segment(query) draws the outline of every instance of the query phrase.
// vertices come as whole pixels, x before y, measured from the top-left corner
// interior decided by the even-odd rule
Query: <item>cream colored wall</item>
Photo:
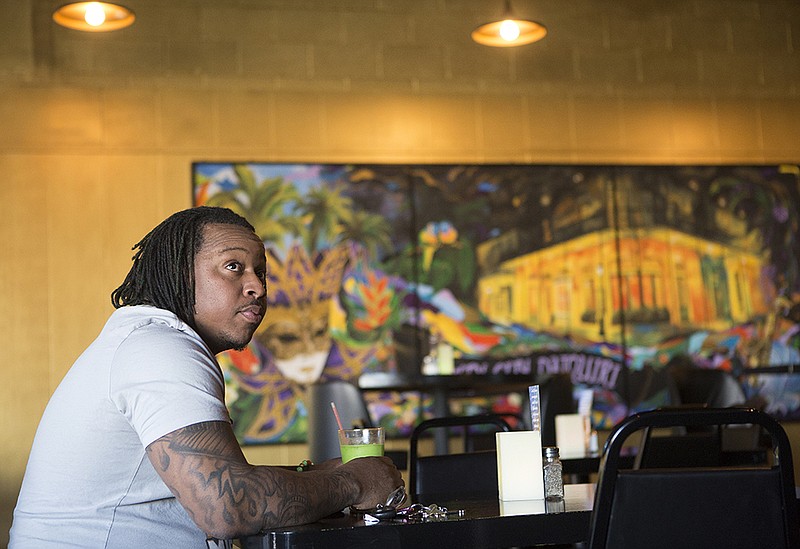
[[[190,206],[190,167],[192,161],[245,160],[317,162],[658,163],[767,163],[800,161],[800,5],[788,0],[642,2],[638,0],[515,1],[516,12],[547,22],[551,32],[544,41],[516,50],[491,49],[472,44],[466,36],[475,25],[501,11],[501,4],[471,0],[378,0],[222,2],[215,0],[126,0],[139,16],[135,26],[112,34],[88,35],[55,27],[48,18],[57,1],[19,0],[0,3],[0,329],[4,339],[4,381],[0,390],[0,545],[6,532],[36,425],[51,392],[73,361],[98,332],[111,309],[109,295],[129,269],[130,247],[150,228],[172,212]],[[247,450],[255,461],[290,463],[304,456],[304,447],[270,447]]]

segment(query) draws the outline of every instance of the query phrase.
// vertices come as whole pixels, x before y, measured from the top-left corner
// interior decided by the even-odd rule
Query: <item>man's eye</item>
[[[237,262],[232,262],[226,265],[226,269],[230,270],[235,271],[241,270],[241,264]]]

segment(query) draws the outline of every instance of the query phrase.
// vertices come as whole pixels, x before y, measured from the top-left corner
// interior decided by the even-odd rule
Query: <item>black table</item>
[[[411,375],[382,372],[363,373],[358,380],[358,385],[362,392],[369,391],[412,391],[423,392],[432,396],[434,417],[443,417],[451,415],[449,404],[449,398],[457,396],[477,396],[496,395],[517,392],[527,392],[528,387],[536,384],[533,375],[496,374],[492,375]],[[447,444],[446,431],[434,433],[436,453],[440,454],[447,453]]]
[[[378,547],[384,549],[432,547],[453,549],[526,546],[541,544],[564,544],[588,541],[595,486],[591,484],[566,485],[563,505],[537,500],[510,502],[499,502],[496,497],[472,500],[436,502],[451,510],[464,509],[464,517],[451,517],[444,521],[418,523],[386,522],[370,525],[347,513],[312,524],[271,530],[261,535],[244,538],[239,542],[244,549],[340,549],[364,547]]]

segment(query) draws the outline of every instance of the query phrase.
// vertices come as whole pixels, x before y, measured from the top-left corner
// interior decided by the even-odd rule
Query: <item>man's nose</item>
[[[244,287],[244,291],[246,295],[256,298],[260,298],[266,295],[266,285],[263,279],[254,273],[248,275],[245,281]]]

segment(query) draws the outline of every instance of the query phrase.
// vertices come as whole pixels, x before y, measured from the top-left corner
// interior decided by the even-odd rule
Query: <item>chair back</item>
[[[369,412],[359,388],[352,383],[341,380],[332,380],[321,383],[310,385],[307,390],[306,399],[308,414],[308,428],[309,458],[316,463],[341,456],[338,437],[338,424],[329,403],[334,402],[345,429],[354,426],[371,427],[372,423]]]
[[[451,416],[431,419],[421,422],[413,431],[410,439],[409,460],[409,491],[412,501],[429,503],[430,501],[483,496],[498,492],[497,462],[496,449],[470,452],[470,426],[487,426],[497,431],[511,431],[509,424],[499,416],[488,414],[471,416]],[[422,434],[434,429],[451,429],[462,428],[464,439],[462,452],[443,455],[419,456],[419,442]]]
[[[791,449],[785,431],[774,419],[757,410],[741,408],[678,409],[646,411],[629,417],[614,429],[607,442],[601,462],[591,524],[590,549],[675,548],[729,549],[761,547],[800,549],[800,525],[795,491]],[[629,435],[647,428],[696,427],[759,424],[771,436],[774,456],[771,464],[757,467],[701,466],[649,469],[619,469],[620,452]]]

